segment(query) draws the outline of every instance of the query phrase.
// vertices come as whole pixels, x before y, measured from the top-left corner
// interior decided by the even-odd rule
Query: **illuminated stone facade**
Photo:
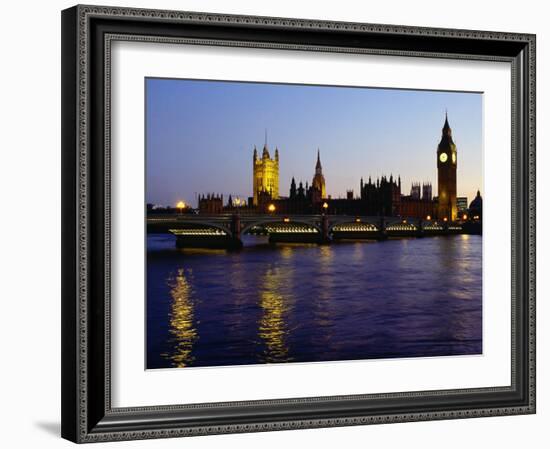
[[[259,203],[259,198],[261,194],[268,194],[271,199],[278,199],[279,195],[279,153],[276,147],[274,157],[275,158],[271,159],[267,145],[265,143],[261,158],[258,157],[256,146],[254,149],[253,158],[253,203],[256,207]]]
[[[457,180],[456,176],[457,168],[457,150],[452,138],[452,133],[446,114],[446,118],[442,132],[442,137],[437,149],[438,187],[438,218],[453,221],[457,219]]]

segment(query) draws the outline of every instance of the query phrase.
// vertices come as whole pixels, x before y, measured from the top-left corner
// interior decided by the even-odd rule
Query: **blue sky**
[[[354,87],[313,86],[147,78],[146,84],[147,203],[173,205],[180,200],[196,205],[196,194],[213,192],[242,197],[252,196],[252,152],[255,144],[261,154],[266,128],[271,156],[277,146],[280,154],[280,195],[288,195],[291,177],[311,183],[319,147],[328,194],[334,197],[344,197],[348,188],[358,195],[360,178],[401,175],[403,193],[408,194],[413,181],[432,181],[434,195],[437,195],[436,151],[447,109],[458,156],[458,196],[467,196],[470,202],[478,189],[482,191],[482,93],[424,91]]]

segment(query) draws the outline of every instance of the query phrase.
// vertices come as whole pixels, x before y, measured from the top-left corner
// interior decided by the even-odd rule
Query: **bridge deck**
[[[241,233],[256,233],[269,235],[271,242],[310,242],[327,243],[332,240],[355,239],[359,240],[370,239],[382,240],[393,237],[417,237],[469,233],[481,234],[481,224],[465,226],[461,222],[449,223],[434,220],[406,219],[398,217],[328,215],[246,215],[224,214],[213,215],[173,214],[169,215],[152,215],[147,218],[147,233],[171,233],[177,237],[178,246],[208,247],[215,246],[242,247]]]

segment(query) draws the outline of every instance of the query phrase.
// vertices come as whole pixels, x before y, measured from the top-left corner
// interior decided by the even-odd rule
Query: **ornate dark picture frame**
[[[535,35],[524,34],[321,21],[90,6],[76,6],[62,12],[62,411],[62,436],[75,442],[88,442],[336,426],[535,413]],[[132,408],[113,408],[111,404],[110,344],[110,45],[114,40],[138,40],[146,42],[186,43],[273,49],[394,55],[473,60],[505,61],[511,63],[512,79],[512,205],[512,323],[511,386],[501,387],[343,396],[291,398],[290,399]]]

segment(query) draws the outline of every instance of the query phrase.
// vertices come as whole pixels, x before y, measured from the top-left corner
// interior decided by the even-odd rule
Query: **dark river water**
[[[147,244],[147,368],[236,365],[264,363],[328,361],[382,358],[481,354],[482,347],[482,237],[465,235],[393,240],[369,243],[361,242],[338,243],[326,246],[310,245],[282,245],[274,247],[262,243],[262,237],[245,237],[245,248],[239,252],[227,252],[223,250],[177,250],[172,235],[149,235]]]

